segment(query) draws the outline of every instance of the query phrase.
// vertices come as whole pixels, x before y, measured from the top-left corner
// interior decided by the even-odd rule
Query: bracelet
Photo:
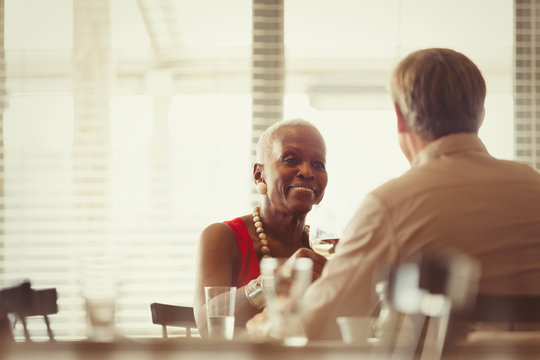
[[[265,298],[262,285],[261,276],[250,281],[245,287],[245,293],[246,297],[251,305],[255,308],[261,310],[265,305]]]

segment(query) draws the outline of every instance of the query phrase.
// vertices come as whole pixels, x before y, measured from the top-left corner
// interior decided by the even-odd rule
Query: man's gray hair
[[[484,79],[480,71],[474,63],[464,55],[451,49],[437,48],[431,48],[413,52],[400,62],[394,72],[391,83],[393,99],[398,105],[410,129],[423,138],[433,140],[449,134],[462,132],[477,133],[482,122],[484,114],[484,103],[486,92],[486,87]]]
[[[294,119],[278,121],[267,128],[261,135],[258,140],[256,151],[256,159],[257,163],[264,164],[264,160],[265,156],[271,152],[272,142],[275,135],[278,130],[285,127],[301,127],[310,128],[316,131],[320,136],[320,133],[316,126],[312,123],[304,119],[298,118],[294,118]]]

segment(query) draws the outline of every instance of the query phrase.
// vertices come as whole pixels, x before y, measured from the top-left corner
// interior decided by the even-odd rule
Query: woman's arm
[[[207,332],[206,311],[204,289],[205,286],[234,286],[234,282],[233,275],[238,253],[236,236],[233,230],[227,225],[223,223],[217,223],[209,226],[202,232],[199,240],[196,269],[196,278],[194,308],[195,317],[200,332],[202,336],[206,336]],[[235,327],[241,327],[245,325],[246,321],[260,311],[252,306],[245,295],[245,288],[238,288],[236,293],[235,316]]]

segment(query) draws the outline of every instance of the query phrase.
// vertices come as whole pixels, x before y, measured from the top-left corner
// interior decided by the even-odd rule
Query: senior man
[[[485,82],[478,67],[463,54],[449,49],[431,48],[413,52],[398,64],[390,81],[397,122],[397,129],[400,146],[411,165],[410,170],[369,193],[346,228],[334,255],[328,262],[321,277],[311,285],[305,295],[305,312],[303,323],[309,339],[332,338],[339,336],[335,317],[349,315],[368,315],[376,304],[373,282],[375,273],[380,266],[395,265],[420,249],[446,250],[452,249],[474,256],[481,265],[479,292],[483,293],[540,295],[540,175],[529,166],[512,161],[500,160],[491,156],[477,134],[484,118]],[[248,331],[264,321],[264,315],[259,315],[248,322]]]

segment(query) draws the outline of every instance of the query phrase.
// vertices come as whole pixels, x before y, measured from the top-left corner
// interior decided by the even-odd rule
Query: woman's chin
[[[290,208],[295,215],[300,216],[304,216],[311,211],[314,204],[313,202],[308,202],[310,203],[302,202],[304,203],[299,203],[292,206]]]

